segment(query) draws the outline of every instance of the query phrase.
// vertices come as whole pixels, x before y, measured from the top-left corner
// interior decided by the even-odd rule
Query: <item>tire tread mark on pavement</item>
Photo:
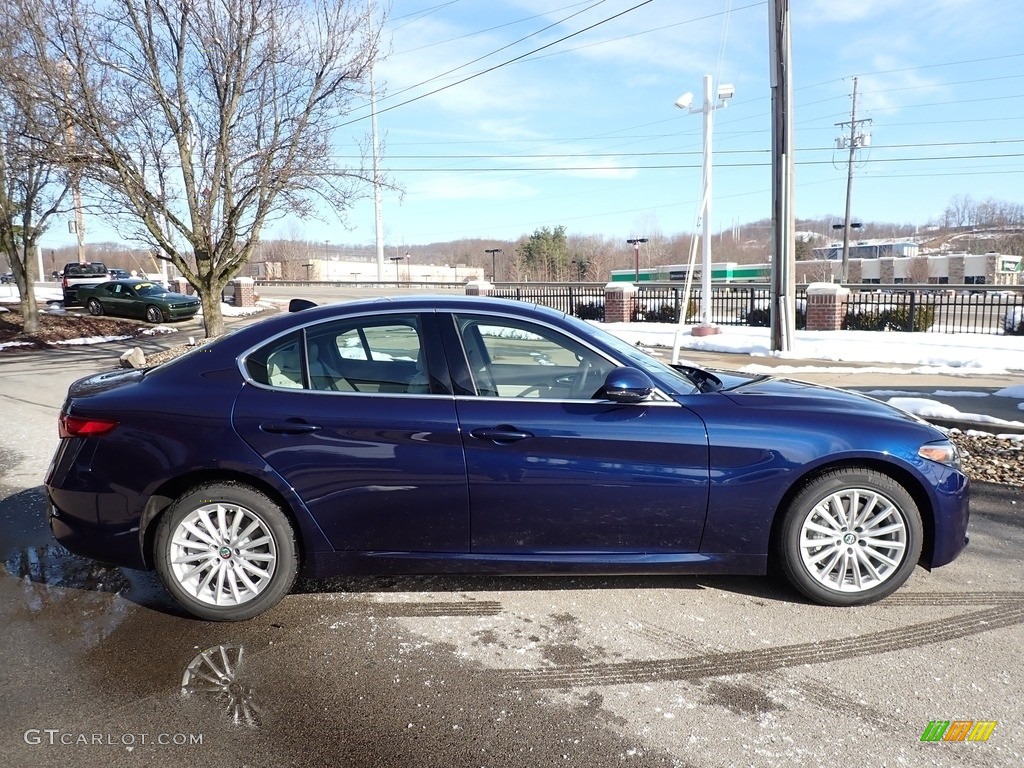
[[[379,603],[360,601],[345,604],[346,613],[353,616],[371,616],[379,618],[469,616],[488,616],[499,615],[502,611],[502,604],[497,601],[453,602],[428,603],[424,602],[383,602]]]
[[[502,675],[509,684],[537,689],[626,684],[675,680],[694,680],[709,677],[770,671],[799,665],[828,663],[944,642],[1024,623],[1024,593],[993,593],[1001,596],[1000,605],[991,608],[953,617],[938,625],[932,620],[882,632],[771,648],[710,654],[694,658],[631,661],[615,664],[594,664],[546,670],[509,670]],[[982,594],[967,594],[973,605],[986,603]]]

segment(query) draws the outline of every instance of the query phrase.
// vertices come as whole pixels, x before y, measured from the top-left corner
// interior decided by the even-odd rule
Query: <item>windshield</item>
[[[166,293],[166,289],[154,283],[140,283],[135,286],[136,293],[141,296],[156,296]]]
[[[570,321],[582,324],[588,331],[600,335],[602,342],[630,361],[637,368],[655,376],[662,382],[670,387],[672,392],[683,394],[692,394],[700,389],[699,384],[683,373],[640,349],[607,332],[598,325],[569,317]]]

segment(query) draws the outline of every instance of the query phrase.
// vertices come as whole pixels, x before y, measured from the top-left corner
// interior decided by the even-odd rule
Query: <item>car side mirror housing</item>
[[[648,399],[654,391],[655,384],[643,371],[630,367],[621,367],[611,370],[605,380],[602,394],[605,399],[621,404],[639,403]]]

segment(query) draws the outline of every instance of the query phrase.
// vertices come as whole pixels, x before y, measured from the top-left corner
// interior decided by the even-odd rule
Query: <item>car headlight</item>
[[[918,450],[918,455],[923,458],[949,466],[959,468],[960,464],[959,452],[955,444],[948,440],[943,440],[929,443],[922,445]]]

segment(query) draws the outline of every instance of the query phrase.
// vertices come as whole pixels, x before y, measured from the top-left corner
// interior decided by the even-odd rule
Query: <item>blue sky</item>
[[[693,231],[701,184],[702,117],[673,107],[678,95],[691,90],[700,104],[703,75],[735,85],[735,97],[714,115],[714,185],[712,226],[715,231],[770,216],[769,5],[755,0],[393,0],[385,30],[388,57],[377,68],[383,168],[405,194],[384,193],[383,221],[389,248],[463,238],[515,239],[542,226],[564,225],[569,233],[617,238]],[[922,224],[938,217],[954,195],[1024,202],[1024,5],[1018,0],[792,0],[796,207],[797,217],[842,216],[846,185],[846,152],[834,149],[840,122],[850,119],[853,76],[858,76],[858,118],[870,118],[871,147],[860,154],[853,187],[854,219]],[[373,199],[367,198],[349,211],[344,224],[326,213],[327,222],[285,220],[268,234],[344,245],[374,242]],[[343,128],[338,151],[345,156],[370,132],[367,118]]]

